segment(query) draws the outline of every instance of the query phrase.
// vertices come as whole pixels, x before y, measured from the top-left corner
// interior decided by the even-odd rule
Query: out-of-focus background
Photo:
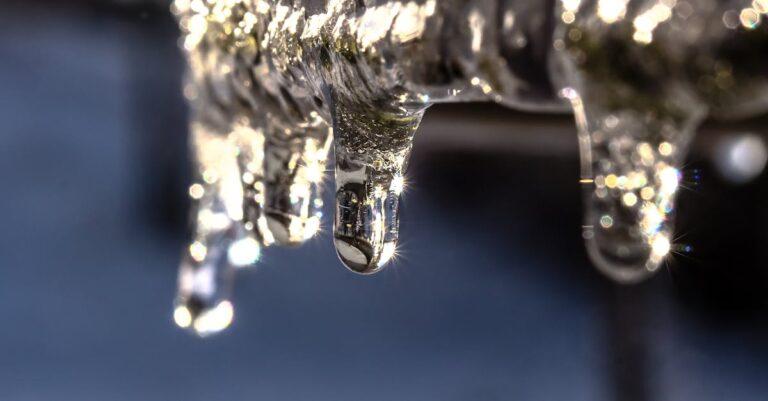
[[[174,327],[171,314],[178,260],[186,237],[187,189],[189,182],[185,107],[180,88],[184,63],[178,47],[176,25],[163,1],[4,1],[0,15],[0,312],[0,400],[281,400],[456,401],[537,400],[677,401],[764,400],[768,397],[768,207],[768,181],[763,173],[766,118],[732,124],[709,124],[698,140],[685,170],[687,186],[680,194],[677,242],[692,246],[690,253],[673,255],[665,270],[648,282],[630,288],[612,284],[589,266],[582,244],[577,150],[572,117],[524,115],[490,105],[455,105],[430,109],[417,139],[402,213],[401,256],[392,266],[374,277],[353,276],[338,263],[327,231],[299,249],[269,248],[258,266],[237,276],[234,325],[224,334],[202,340]]]

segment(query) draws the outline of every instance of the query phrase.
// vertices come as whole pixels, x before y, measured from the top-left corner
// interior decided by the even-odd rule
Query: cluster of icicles
[[[230,298],[235,269],[255,264],[267,245],[298,245],[320,230],[323,205],[320,194],[329,152],[333,146],[336,186],[333,225],[334,244],[341,261],[353,272],[368,274],[379,271],[395,255],[398,237],[398,212],[412,140],[427,107],[438,102],[491,100],[521,110],[553,112],[573,110],[579,130],[585,210],[583,233],[591,259],[604,274],[622,283],[636,282],[655,272],[675,247],[671,217],[681,176],[680,167],[693,133],[705,117],[736,118],[768,110],[768,0],[564,0],[557,2],[534,0],[175,0],[173,7],[183,33],[180,41],[190,65],[184,92],[191,106],[191,139],[198,172],[188,194],[194,201],[192,238],[181,265],[174,318],[177,324],[204,336],[219,331],[230,325],[234,313]]]

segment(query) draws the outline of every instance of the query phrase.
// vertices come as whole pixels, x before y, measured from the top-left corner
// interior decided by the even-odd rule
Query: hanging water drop
[[[409,111],[399,109],[396,113],[370,109],[368,106],[350,107],[341,102],[334,102],[334,121],[336,169],[335,173],[337,189],[335,203],[334,242],[339,258],[352,271],[365,274],[377,272],[395,255],[398,237],[400,196],[404,186],[404,173],[411,149],[413,137],[421,119],[423,110]]]
[[[585,196],[585,236],[588,252],[596,266],[603,272],[620,282],[632,282],[642,279],[657,269],[669,252],[674,233],[672,220],[673,216],[675,196],[680,186],[681,173],[679,169],[686,151],[685,147],[691,135],[691,127],[680,127],[669,121],[660,120],[647,116],[640,117],[632,111],[617,117],[610,113],[605,117],[585,118],[589,122],[583,127],[582,174]]]
[[[676,49],[650,45],[651,36],[637,37],[637,30],[648,29],[657,37],[671,28],[661,25],[671,17],[657,9],[652,13],[642,7],[622,9],[616,14],[607,15],[602,2],[585,2],[572,19],[570,14],[559,35],[564,45],[560,53],[563,70],[572,86],[566,87],[561,94],[572,103],[578,127],[584,194],[585,219],[583,232],[589,256],[598,269],[618,282],[631,283],[644,279],[659,268],[674,245],[673,218],[675,196],[680,187],[681,168],[691,139],[706,110],[685,74],[685,61]],[[653,27],[648,27],[641,22],[653,17]]]
[[[329,127],[318,117],[312,126],[300,126],[293,130],[274,133],[268,140],[265,152],[265,191],[266,195],[265,214],[267,224],[276,241],[283,245],[297,245],[313,237],[320,229],[323,204],[321,194],[328,152],[332,139]]]
[[[190,191],[195,200],[196,216],[193,240],[185,251],[179,268],[178,283],[178,290],[175,303],[174,320],[180,327],[188,329],[201,336],[214,334],[228,327],[233,318],[233,307],[231,297],[235,270],[252,264],[258,261],[261,249],[260,245],[238,220],[232,220],[227,214],[226,205],[216,185],[193,184]]]
[[[185,251],[179,270],[177,295],[175,303],[174,319],[179,326],[202,336],[213,334],[227,328],[234,317],[231,296],[235,269],[255,264],[261,256],[261,245],[251,230],[243,224],[243,189],[238,161],[239,152],[238,147],[243,135],[241,129],[223,135],[224,128],[217,128],[196,121],[191,124],[192,144],[197,165],[199,181],[190,186],[189,194],[193,201],[193,240]]]
[[[227,328],[232,321],[234,314],[231,296],[235,270],[235,266],[230,261],[229,252],[238,240],[232,238],[232,233],[224,232],[218,232],[197,240],[190,245],[187,253],[184,257],[179,270],[178,283],[178,289],[173,316],[176,323],[181,328],[188,329],[201,336],[206,336],[217,333]]]

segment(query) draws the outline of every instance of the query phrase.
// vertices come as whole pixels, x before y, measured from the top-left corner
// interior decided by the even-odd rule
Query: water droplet
[[[178,326],[190,330],[200,336],[206,336],[217,333],[227,328],[232,321],[234,313],[231,300],[234,278],[237,268],[253,264],[258,260],[260,253],[260,245],[239,222],[231,221],[229,225],[222,229],[199,226],[195,231],[194,240],[183,257],[179,268],[178,287],[173,317]],[[198,214],[209,211],[201,206]]]
[[[365,274],[377,272],[394,256],[398,240],[399,206],[401,192],[404,186],[403,176],[412,145],[412,140],[424,110],[405,112],[401,110],[396,113],[362,107],[354,108],[339,102],[334,103],[334,123],[336,167],[335,172],[337,188],[335,206],[334,241],[339,258],[352,271]]]
[[[243,223],[243,195],[242,176],[238,161],[237,134],[222,134],[220,130],[199,122],[194,122],[191,127],[193,149],[199,175],[198,182],[190,186],[190,196],[193,201],[192,240],[186,249],[179,268],[178,288],[173,315],[174,321],[180,326],[202,336],[214,334],[223,330],[231,324],[234,314],[231,296],[235,270],[256,263],[261,255],[261,245],[255,236]]]
[[[322,203],[320,199],[328,152],[332,141],[331,129],[323,122],[318,122],[316,126],[292,130],[289,135],[274,135],[268,139],[265,154],[265,187],[266,199],[264,208],[267,225],[278,243],[284,245],[298,245],[315,235],[320,229]]]
[[[640,281],[656,271],[670,251],[673,234],[673,216],[675,196],[680,186],[680,165],[693,131],[700,118],[698,113],[693,112],[681,122],[673,118],[630,109],[605,113],[603,104],[597,101],[584,102],[579,97],[572,98],[580,128],[583,185],[585,196],[585,225],[591,233],[584,236],[589,256],[600,271],[618,282],[629,283]]]
[[[208,249],[207,256],[200,262],[189,256],[184,257],[179,270],[178,289],[173,316],[176,323],[179,327],[189,330],[201,336],[206,336],[220,332],[229,326],[233,318],[233,307],[230,300],[235,270],[234,266],[227,261],[227,241],[222,235],[217,238],[209,238],[213,241],[208,243]]]
[[[588,3],[579,9],[572,26],[581,29],[586,40],[575,41],[566,36],[563,27],[557,35],[567,43],[556,55],[566,88],[561,92],[572,103],[578,128],[584,194],[585,228],[590,233],[584,236],[589,256],[597,268],[609,277],[621,283],[637,282],[649,276],[660,267],[669,253],[675,249],[673,219],[675,197],[681,185],[681,168],[694,132],[708,110],[689,74],[691,64],[688,57],[681,57],[687,45],[680,43],[681,35],[670,28],[679,19],[666,4],[646,9],[630,7],[626,18],[613,19],[593,18],[601,13],[600,4]],[[642,30],[647,36],[632,36]]]

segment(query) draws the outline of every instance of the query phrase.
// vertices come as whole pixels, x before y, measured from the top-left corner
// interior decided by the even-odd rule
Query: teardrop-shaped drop
[[[339,258],[353,272],[367,274],[377,272],[395,255],[398,237],[400,196],[404,187],[404,174],[410,153],[413,138],[422,117],[423,110],[389,112],[381,110],[374,110],[369,106],[352,107],[336,101],[333,107],[336,166],[335,170],[336,186],[334,232],[334,242]]]
[[[195,121],[191,126],[192,142],[199,180],[190,186],[189,194],[193,201],[192,240],[185,252],[179,269],[178,286],[173,319],[181,327],[203,336],[217,333],[229,326],[233,318],[231,295],[235,269],[252,265],[257,262],[261,254],[261,244],[254,235],[253,230],[248,230],[243,223],[243,188],[237,159],[239,154],[235,133],[222,134],[222,130]]]
[[[194,199],[198,197],[193,239],[186,250],[179,269],[178,288],[174,312],[174,320],[180,327],[188,329],[201,336],[205,336],[222,331],[231,323],[233,316],[233,308],[231,300],[235,269],[255,264],[261,256],[261,246],[250,231],[246,230],[239,220],[231,220],[225,212],[225,206],[215,186],[204,186],[195,183],[190,191]]]
[[[293,246],[298,245],[311,238],[320,230],[323,204],[321,194],[328,153],[332,139],[331,128],[318,118],[313,126],[301,126],[291,130],[275,132],[268,138],[265,150],[265,177],[264,184],[266,196],[264,210],[268,227],[278,244]]]
[[[633,111],[616,115],[610,114],[590,119],[587,126],[590,130],[582,134],[582,183],[584,187],[585,222],[583,232],[589,256],[600,271],[618,282],[631,283],[644,279],[657,270],[671,249],[674,234],[673,217],[675,197],[680,185],[681,174],[679,167],[691,134],[691,127],[680,127],[671,122],[640,116]]]
[[[556,34],[555,46],[561,74],[565,81],[563,95],[571,101],[579,130],[585,220],[583,233],[589,255],[599,271],[621,283],[637,282],[656,272],[674,246],[673,212],[676,193],[680,187],[681,167],[696,129],[706,114],[707,107],[698,94],[689,73],[690,55],[684,28],[686,24],[671,10],[675,4],[644,0],[610,2],[587,0],[580,3],[562,2],[557,14],[562,22]]]
[[[178,284],[178,291],[175,303],[174,320],[179,327],[190,330],[200,336],[206,336],[217,333],[227,328],[230,324],[234,315],[231,297],[235,268],[228,260],[228,251],[233,243],[233,239],[228,237],[227,233],[221,232],[191,243],[183,259],[179,269]]]

